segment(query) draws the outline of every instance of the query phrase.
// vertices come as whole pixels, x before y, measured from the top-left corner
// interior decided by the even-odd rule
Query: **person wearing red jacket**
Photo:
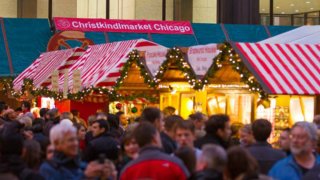
[[[125,166],[120,175],[120,180],[145,179],[164,179],[168,180],[172,179],[177,180],[183,180],[187,179],[190,175],[187,169],[184,165],[182,161],[175,157],[164,153],[162,149],[162,146],[159,131],[150,123],[146,122],[142,122],[134,129],[133,135],[136,141],[141,149],[139,155],[137,159],[133,160]]]

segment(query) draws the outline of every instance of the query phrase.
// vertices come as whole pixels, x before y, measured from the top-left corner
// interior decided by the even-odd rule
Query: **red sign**
[[[72,18],[65,18],[55,17],[54,20],[56,29],[63,31],[69,30],[84,31],[107,32],[116,32],[139,33],[145,33],[166,34],[193,34],[193,30],[190,21],[166,21],[144,20],[118,20],[96,19]]]

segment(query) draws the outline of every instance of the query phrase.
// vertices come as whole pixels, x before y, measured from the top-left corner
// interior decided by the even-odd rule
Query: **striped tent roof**
[[[234,47],[242,57],[243,61],[259,81],[267,93],[272,94],[300,94],[309,95],[320,94],[320,44],[314,45],[308,44],[278,44],[256,43],[236,43]]]
[[[120,77],[120,71],[122,67],[128,59],[129,54],[134,48],[140,51],[144,51],[148,49],[155,49],[160,47],[165,48],[158,44],[142,39],[138,39],[136,40],[132,40],[116,42],[90,46],[83,55],[79,57],[78,61],[71,67],[68,75],[69,77],[69,88],[72,89],[73,87],[73,81],[72,79],[74,70],[80,70],[82,87],[100,86],[111,87],[116,84],[116,80]],[[64,84],[64,80],[63,74],[59,80],[60,87]]]
[[[23,84],[23,80],[27,78],[29,79],[33,79],[33,84],[34,82],[35,87],[40,87],[42,83],[46,82],[50,76],[51,76],[53,71],[64,65],[69,58],[73,55],[76,50],[77,49],[68,49],[66,50],[62,50],[43,53],[26,69],[13,81],[14,89],[19,90],[20,90]]]
[[[81,48],[76,48],[74,51],[74,53],[57,69],[55,69],[59,71],[58,72],[59,77],[63,76],[64,72],[68,70],[69,70],[69,68],[73,66],[79,59],[79,58],[85,51],[86,50]],[[51,76],[47,79],[48,80],[44,82],[40,85],[45,86],[50,86],[51,84]]]

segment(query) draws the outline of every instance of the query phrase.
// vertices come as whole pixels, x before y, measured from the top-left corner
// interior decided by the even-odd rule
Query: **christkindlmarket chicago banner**
[[[55,17],[54,20],[56,29],[64,31],[67,30],[90,31],[101,32],[117,32],[140,33],[145,33],[166,34],[193,34],[193,30],[190,21],[166,21],[144,20],[117,20],[97,19],[75,18],[65,18]]]

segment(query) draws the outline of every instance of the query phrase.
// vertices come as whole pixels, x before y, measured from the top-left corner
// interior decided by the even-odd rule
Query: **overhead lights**
[[[265,11],[265,9],[262,9],[262,11]]]
[[[312,3],[310,1],[306,1],[307,5],[308,4]]]
[[[281,14],[285,14],[285,12],[281,12]]]
[[[311,10],[315,9],[313,8],[313,7],[309,9]]]
[[[280,7],[278,6],[275,7],[278,9],[280,9]]]
[[[290,6],[296,6],[294,4],[290,4]]]
[[[299,10],[295,10],[295,12],[299,12]]]

